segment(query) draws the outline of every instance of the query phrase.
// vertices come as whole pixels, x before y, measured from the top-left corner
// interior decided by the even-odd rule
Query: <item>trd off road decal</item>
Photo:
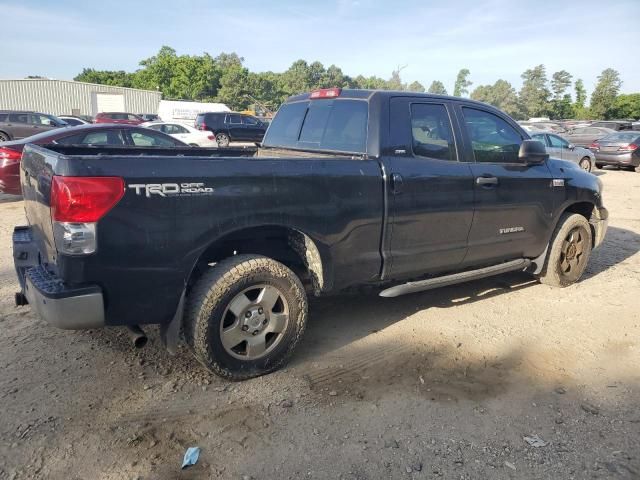
[[[163,183],[161,184],[129,184],[128,188],[135,190],[136,195],[145,195],[146,197],[150,197],[156,195],[163,197],[185,196],[202,195],[211,195],[214,191],[214,187],[206,187],[204,183]]]

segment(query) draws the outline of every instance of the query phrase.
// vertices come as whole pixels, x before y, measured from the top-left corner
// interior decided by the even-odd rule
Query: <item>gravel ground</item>
[[[608,170],[599,172],[612,222],[604,245],[593,254],[586,276],[579,284],[560,290],[541,285],[519,273],[398,298],[347,296],[312,301],[308,330],[287,370],[242,383],[228,383],[204,371],[183,348],[174,358],[161,349],[157,330],[151,330],[149,346],[134,351],[122,330],[63,331],[47,326],[27,309],[13,307],[13,294],[17,288],[11,257],[10,236],[13,226],[24,222],[20,199],[0,196],[0,388],[0,480],[9,479],[317,479],[438,478],[472,479],[534,478],[539,479],[640,478],[640,195],[640,174]],[[189,445],[203,449],[197,465],[181,472],[181,458]]]

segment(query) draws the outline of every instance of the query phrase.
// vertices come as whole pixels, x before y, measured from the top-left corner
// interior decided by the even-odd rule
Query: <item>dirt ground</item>
[[[135,351],[122,330],[62,331],[48,326],[25,308],[12,306],[16,286],[9,238],[14,225],[23,223],[23,204],[14,198],[0,199],[0,479],[325,479],[431,478],[462,479],[542,478],[547,479],[640,478],[640,174],[610,170],[597,172],[604,183],[605,202],[612,216],[605,244],[593,254],[585,279],[568,289],[551,289],[520,273],[393,299],[348,296],[312,301],[307,332],[288,369],[243,383],[228,383],[204,371],[184,348],[173,358],[161,348],[157,330],[151,330],[149,346]],[[202,448],[198,464],[184,471],[179,470],[185,450],[192,445]]]

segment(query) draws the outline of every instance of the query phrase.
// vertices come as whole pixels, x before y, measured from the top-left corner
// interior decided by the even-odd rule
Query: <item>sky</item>
[[[433,80],[441,80],[451,94],[458,69],[469,68],[472,87],[493,83],[500,78],[507,80],[518,90],[521,85],[520,73],[541,63],[546,66],[548,76],[562,68],[583,81],[590,93],[603,69],[611,67],[621,72],[623,93],[640,92],[640,69],[634,52],[639,40],[637,19],[640,12],[640,0],[523,1],[495,0],[456,1],[401,0],[395,1],[363,0],[248,0],[225,2],[198,0],[167,1],[115,0],[104,1],[70,0],[0,0],[3,40],[0,67],[0,78],[23,78],[30,74],[59,79],[71,79],[85,68],[134,71],[140,60],[155,55],[162,45],[172,46],[180,54],[198,55],[207,52],[214,56],[221,52],[235,52],[245,59],[245,66],[254,71],[284,71],[297,59],[322,62],[327,67],[334,63],[347,75],[390,77],[393,70],[404,65],[400,75],[405,82],[419,81],[427,88]]]

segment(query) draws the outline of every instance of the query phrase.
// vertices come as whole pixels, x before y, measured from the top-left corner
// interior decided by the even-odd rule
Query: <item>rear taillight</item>
[[[594,142],[590,145],[589,149],[594,150],[598,150],[600,146],[599,145],[597,142]]]
[[[215,136],[213,135],[209,135],[206,137],[210,140],[215,140]]]
[[[328,88],[326,89],[322,89],[316,90],[311,92],[309,97],[310,99],[333,98],[340,96],[341,88]]]
[[[622,146],[618,149],[619,151],[628,152],[634,152],[638,147],[638,145],[632,143],[626,146]]]
[[[196,128],[199,130],[203,131],[207,129],[207,125],[203,122],[202,124],[196,124],[195,127]]]
[[[0,167],[5,167],[12,164],[19,163],[21,158],[21,152],[12,149],[7,147],[0,147]]]
[[[124,182],[122,178],[116,177],[72,177],[54,176],[51,187],[51,216],[54,223],[54,239],[58,251],[65,254],[74,255],[95,253],[96,248],[96,223],[115,206],[124,195]]]

